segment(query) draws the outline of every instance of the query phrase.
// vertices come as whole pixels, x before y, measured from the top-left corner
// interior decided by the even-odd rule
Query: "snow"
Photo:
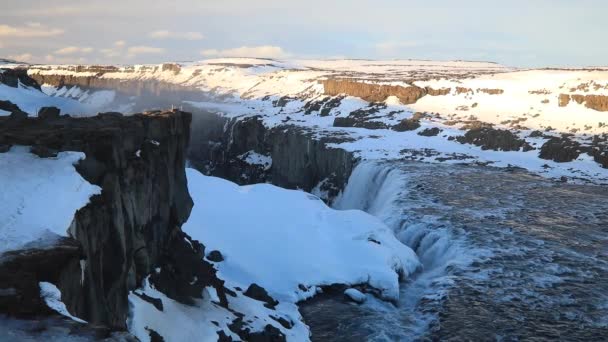
[[[143,341],[150,341],[148,327],[160,334],[167,341],[206,341],[217,340],[217,331],[222,330],[229,336],[238,339],[227,327],[236,317],[234,312],[244,314],[243,320],[252,331],[260,331],[270,324],[281,330],[289,341],[309,341],[309,330],[302,320],[296,303],[320,292],[319,286],[340,283],[349,285],[366,284],[377,289],[385,299],[396,300],[399,296],[399,275],[409,276],[421,267],[413,250],[396,240],[391,230],[376,218],[358,210],[339,211],[329,208],[317,197],[301,191],[287,190],[266,184],[240,186],[222,179],[205,176],[193,169],[187,169],[187,178],[194,205],[190,218],[181,228],[194,239],[201,241],[208,250],[219,250],[226,260],[215,264],[219,278],[225,281],[225,286],[236,292],[236,297],[227,296],[230,311],[217,304],[218,296],[215,289],[207,288],[194,307],[175,302],[150,286],[147,280],[137,292],[162,300],[163,312],[133,293],[129,295],[131,311],[127,324],[130,332]],[[263,302],[244,296],[241,289],[246,289],[253,283],[260,285],[279,303],[274,309],[265,307]],[[294,325],[288,330],[271,317],[286,319]]]
[[[282,189],[268,184],[260,184],[241,187],[223,179],[207,177],[192,169],[187,169],[187,175],[190,192],[195,204],[190,218],[182,229],[193,238],[203,242],[210,250],[219,250],[226,260],[218,265],[219,275],[246,289],[252,282],[264,287],[276,300],[294,303],[315,294],[300,289],[298,285],[311,286],[329,285],[334,283],[349,284],[367,283],[379,290],[384,298],[395,300],[399,295],[399,273],[410,276],[420,265],[413,251],[398,241],[388,227],[373,216],[357,210],[338,211],[328,207],[316,196],[300,191]]]
[[[87,204],[92,195],[98,194],[102,191],[98,186],[92,185],[82,178],[75,168],[73,164],[84,158],[84,154],[79,152],[60,152],[56,158],[40,158],[30,153],[28,147],[15,146],[8,152],[0,154],[0,204],[0,253],[10,250],[18,249],[31,242],[51,236],[67,236],[67,230],[71,223],[76,211]]]
[[[48,307],[62,315],[80,323],[87,323],[87,322],[70,314],[65,305],[61,300],[61,292],[54,284],[46,282],[39,282],[40,291],[40,295],[44,300]]]
[[[409,60],[280,60],[245,58],[221,58],[179,64],[180,71],[164,70],[161,64],[119,67],[98,77],[123,81],[157,81],[198,89],[210,96],[208,100],[199,102],[183,101],[186,105],[219,113],[230,118],[260,115],[265,125],[270,128],[285,124],[289,124],[307,128],[317,136],[347,135],[357,141],[331,145],[355,152],[357,156],[367,160],[400,159],[405,158],[434,163],[488,163],[496,167],[520,167],[545,177],[556,178],[566,177],[570,181],[588,181],[596,183],[608,183],[608,171],[586,155],[572,162],[556,163],[538,158],[538,150],[527,152],[506,152],[484,151],[475,146],[464,145],[446,138],[465,134],[460,129],[465,123],[449,123],[455,120],[466,120],[472,117],[501,129],[508,129],[540,147],[546,139],[526,138],[532,130],[554,129],[549,135],[558,136],[563,133],[575,132],[573,139],[582,142],[594,134],[608,133],[606,113],[599,112],[572,101],[565,108],[558,105],[558,94],[608,95],[608,69],[553,69],[523,70],[486,62]],[[318,81],[331,78],[355,79],[359,82],[407,86],[406,79],[420,87],[451,88],[450,94],[439,96],[424,96],[414,104],[404,105],[395,97],[390,97],[385,101],[386,107],[377,111],[375,121],[393,125],[417,112],[437,113],[430,118],[423,119],[421,129],[409,132],[401,132],[333,127],[334,117],[344,117],[356,110],[369,107],[369,102],[349,96],[342,99],[339,106],[331,110],[328,116],[321,117],[319,111],[307,115],[302,109],[307,102],[325,99],[323,84]],[[77,72],[75,66],[32,66],[28,72],[77,76],[90,76],[88,72]],[[55,89],[55,96],[76,96],[85,106],[81,89],[76,87],[69,89]],[[444,131],[435,137],[421,137],[416,134],[424,128],[439,128]],[[491,95],[477,90],[483,88],[504,90],[501,95]],[[283,97],[291,98],[283,107],[274,106],[273,102]],[[260,161],[259,156],[242,155],[244,160],[256,164]],[[457,94],[456,87],[471,88],[473,93]],[[417,153],[429,149],[432,155],[421,158]],[[519,121],[523,129],[511,127],[509,121]]]
[[[84,105],[75,100],[59,97],[50,97],[37,89],[33,88],[29,88],[21,85],[17,88],[10,87],[0,83],[0,100],[7,100],[17,105],[22,110],[33,116],[36,116],[39,109],[45,106],[54,106],[60,108],[63,113],[78,114],[86,111]]]
[[[264,170],[268,170],[271,168],[272,164],[272,159],[270,156],[262,155],[252,150],[238,156],[238,158],[242,160],[251,165],[258,165],[263,166]]]
[[[365,294],[364,294],[358,290],[353,288],[350,288],[346,290],[345,289],[344,294],[347,296],[352,300],[357,303],[361,303],[365,302],[367,298]]]

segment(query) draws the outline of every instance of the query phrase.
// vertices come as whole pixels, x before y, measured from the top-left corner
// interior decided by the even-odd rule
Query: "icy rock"
[[[366,298],[366,295],[358,290],[353,288],[350,288],[346,290],[345,289],[344,293],[346,297],[355,302],[360,304],[361,303],[365,302]]]

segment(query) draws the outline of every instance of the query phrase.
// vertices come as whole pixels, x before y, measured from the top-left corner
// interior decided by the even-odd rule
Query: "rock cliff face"
[[[122,72],[136,74],[135,70],[128,69],[121,71],[117,67],[107,66],[79,66],[75,67],[66,67],[67,71],[75,72],[77,73],[62,73],[60,69],[52,72],[42,69],[30,68],[26,75],[40,85],[50,85],[58,88],[65,87],[79,87],[86,90],[114,90],[120,98],[136,100],[135,110],[147,110],[151,108],[164,108],[172,104],[179,105],[184,100],[201,101],[207,99],[206,95],[197,88],[185,86],[153,79],[140,79],[136,77],[129,79],[112,78],[108,73]],[[179,74],[180,68],[178,64],[165,64],[160,67],[155,67],[151,70],[137,70],[144,76],[143,72],[171,71],[175,74]]]
[[[410,104],[414,103],[419,99],[427,94],[426,89],[415,86],[411,86],[407,87],[387,85],[359,82],[347,80],[337,80],[331,79],[322,81],[324,87],[324,91],[326,95],[334,96],[342,94],[358,97],[369,102],[380,102],[385,100],[390,96],[396,96],[404,104]]]
[[[188,192],[185,171],[186,154],[190,131],[191,114],[174,110],[173,112],[153,112],[124,117],[114,112],[88,118],[74,118],[66,117],[17,119],[0,116],[0,145],[31,145],[33,152],[43,156],[52,156],[58,151],[83,151],[87,156],[75,168],[88,181],[101,187],[102,193],[91,198],[90,203],[77,212],[69,230],[70,238],[60,244],[45,247],[43,250],[23,251],[10,256],[11,263],[0,262],[1,270],[21,269],[23,274],[18,278],[0,277],[0,288],[15,288],[13,308],[20,304],[20,293],[31,293],[39,281],[51,281],[62,291],[62,299],[72,314],[92,323],[125,330],[128,311],[127,292],[140,286],[142,280],[157,267],[161,267],[151,281],[171,298],[188,303],[188,295],[202,295],[202,287],[213,286],[217,288],[219,296],[225,298],[221,281],[216,278],[213,267],[201,260],[205,249],[181,231],[180,227],[188,218],[193,204]],[[192,277],[185,278],[193,273],[199,279],[191,283]],[[37,303],[27,306],[35,313]],[[171,279],[172,289],[166,287],[167,279]]]
[[[354,166],[355,160],[352,154],[341,149],[331,148],[326,145],[337,138],[315,138],[312,133],[300,127],[285,125],[272,128],[265,127],[259,117],[228,119],[212,113],[198,111],[193,114],[193,138],[189,152],[189,157],[194,167],[207,174],[222,177],[240,184],[271,182],[276,185],[293,189],[298,188],[310,191],[322,182],[320,190],[327,193],[327,199],[331,200],[344,186]],[[249,151],[272,158],[272,165],[268,167],[247,163],[244,157]]]
[[[28,76],[27,69],[23,68],[16,68],[6,69],[0,68],[0,84],[4,84],[11,87],[16,88],[20,83],[24,85],[38,89],[40,89],[39,84],[34,80]]]

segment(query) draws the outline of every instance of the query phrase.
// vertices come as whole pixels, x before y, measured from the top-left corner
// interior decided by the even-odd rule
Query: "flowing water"
[[[301,311],[313,334],[313,341],[350,341],[471,340],[475,341],[558,340],[599,341],[608,340],[608,187],[557,183],[518,170],[403,162],[381,163],[363,162],[355,169],[342,196],[336,200],[335,207],[339,209],[362,209],[380,218],[393,228],[397,237],[417,252],[425,268],[402,284],[400,301],[395,305],[370,298],[363,306],[346,302],[341,298],[321,298],[302,305]]]

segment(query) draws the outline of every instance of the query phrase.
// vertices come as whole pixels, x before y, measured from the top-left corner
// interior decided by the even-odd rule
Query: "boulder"
[[[244,293],[244,295],[256,300],[264,302],[264,306],[268,308],[274,309],[274,307],[279,303],[269,295],[266,290],[253,282]]]
[[[472,144],[480,147],[484,150],[491,149],[491,150],[514,151],[518,151],[523,148],[524,151],[531,149],[531,146],[525,142],[525,140],[519,138],[509,130],[505,130],[483,127],[469,130],[464,136],[455,137],[457,141],[463,144]]]
[[[395,131],[401,132],[415,130],[419,128],[421,126],[419,120],[418,120],[414,118],[407,118],[409,119],[404,119],[396,125],[395,125],[390,128]]]
[[[50,119],[55,119],[60,117],[60,109],[56,107],[42,107],[38,112],[38,117],[43,120]]]
[[[540,149],[539,158],[550,160],[557,162],[569,162],[576,159],[581,153],[580,149],[580,145],[578,142],[570,140],[568,137],[553,137],[544,143]]]
[[[432,136],[437,136],[442,130],[436,127],[432,127],[434,128],[427,128],[417,133],[421,136],[425,136],[429,137]]]

